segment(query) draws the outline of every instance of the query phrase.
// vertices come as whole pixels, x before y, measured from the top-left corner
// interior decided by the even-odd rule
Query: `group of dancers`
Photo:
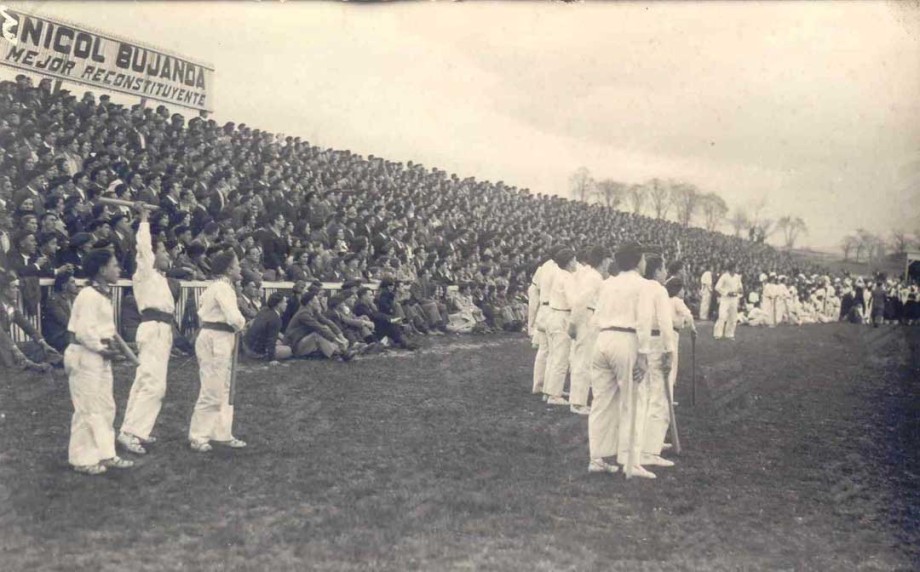
[[[111,289],[121,275],[118,261],[110,250],[92,250],[85,256],[83,266],[92,286],[81,290],[74,301],[68,328],[71,341],[64,353],[64,366],[74,407],[68,452],[69,464],[78,472],[91,475],[104,474],[109,468],[124,469],[132,467],[133,461],[116,455],[116,442],[132,454],[143,455],[156,439],[152,434],[165,394],[168,365],[173,343],[175,303],[165,275],[171,263],[167,250],[161,245],[154,251],[148,218],[150,207],[139,202],[140,223],[137,233],[137,269],[133,278],[134,292],[141,318],[136,337],[138,353],[135,357],[117,333]],[[234,448],[246,447],[246,443],[233,436],[232,380],[239,333],[246,323],[238,308],[234,283],[241,279],[240,263],[233,251],[223,251],[212,259],[212,270],[219,278],[211,283],[200,297],[198,311],[201,327],[195,346],[200,373],[200,390],[190,423],[188,437],[191,449],[203,453],[212,450],[212,443]],[[126,407],[122,425],[116,436],[114,425],[116,407],[113,392],[112,360],[124,354],[136,361],[137,369]]]
[[[579,256],[568,247],[554,247],[549,258],[536,270],[529,291],[529,312],[528,329],[536,350],[532,391],[551,405],[568,406],[573,413],[588,416],[589,454],[588,472],[615,474],[622,468],[626,477],[656,478],[646,467],[672,467],[675,463],[661,454],[673,446],[664,440],[673,421],[673,390],[677,375],[679,331],[686,328],[697,335],[692,313],[683,301],[684,281],[677,273],[670,275],[660,250],[626,242],[614,253],[616,275],[610,275],[611,254],[600,246],[589,248]],[[570,378],[568,400],[564,394],[566,375]],[[589,408],[589,394],[594,395]]]

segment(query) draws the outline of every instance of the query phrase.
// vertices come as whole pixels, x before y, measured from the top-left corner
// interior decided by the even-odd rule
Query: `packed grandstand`
[[[365,285],[375,286],[371,309],[398,317],[399,346],[412,347],[401,335],[523,329],[527,326],[527,290],[533,272],[554,245],[565,244],[579,252],[598,244],[612,250],[625,240],[658,245],[667,260],[682,262],[690,307],[698,305],[700,275],[709,270],[717,277],[728,262],[735,262],[747,289],[758,290],[772,273],[799,284],[797,295],[803,301],[825,286],[822,269],[799,262],[769,245],[565,198],[541,195],[501,182],[482,181],[409,162],[403,163],[343,150],[323,149],[297,137],[284,137],[242,124],[220,124],[202,114],[189,120],[163,106],[124,106],[88,91],[78,97],[44,79],[36,87],[24,74],[0,85],[0,147],[3,153],[0,175],[0,261],[7,274],[4,284],[18,286],[24,312],[66,344],[66,319],[51,314],[66,309],[66,297],[82,274],[81,259],[90,249],[109,248],[117,255],[125,279],[134,273],[136,210],[101,204],[95,199],[107,197],[158,205],[150,221],[156,249],[169,251],[175,295],[180,296],[179,282],[210,279],[209,259],[218,252],[233,248],[243,263],[240,299],[253,306],[244,313],[252,320],[273,291],[291,292],[284,322],[288,322],[307,291],[322,296],[321,310],[345,333],[347,316],[360,303]],[[122,329],[131,330],[130,290],[126,288],[119,318]],[[376,337],[355,326],[354,340],[372,345]],[[177,317],[185,331],[194,330],[194,311]],[[395,337],[377,330],[376,340]]]

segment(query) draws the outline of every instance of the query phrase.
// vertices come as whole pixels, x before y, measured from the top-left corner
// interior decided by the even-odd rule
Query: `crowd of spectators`
[[[172,263],[167,276],[177,280],[209,279],[209,257],[222,250],[235,249],[244,269],[240,295],[245,316],[270,332],[277,326],[267,311],[279,314],[285,346],[296,354],[299,340],[289,336],[292,321],[324,338],[314,351],[347,358],[355,348],[384,343],[410,347],[412,334],[523,329],[526,324],[526,292],[533,271],[553,245],[566,244],[579,251],[595,244],[612,249],[626,239],[659,245],[668,261],[679,257],[689,278],[733,261],[747,281],[766,271],[793,275],[813,271],[767,245],[592,204],[537,194],[500,182],[485,182],[418,165],[315,146],[297,137],[281,136],[242,124],[220,124],[203,116],[187,119],[160,106],[124,106],[88,91],[79,97],[44,80],[35,87],[25,75],[0,85],[0,264],[16,277],[28,310],[44,295],[42,323],[49,339],[60,335],[60,313],[74,289],[72,277],[82,278],[81,260],[91,248],[111,248],[128,278],[133,274],[135,210],[99,204],[95,198],[106,197],[157,204],[151,223],[156,248],[168,250]],[[261,301],[260,286],[263,281],[294,281],[293,292],[279,299]],[[307,325],[292,317],[306,306],[325,321]],[[34,282],[41,277],[56,279],[53,295],[42,294]],[[349,285],[331,296],[316,285],[325,281]],[[255,340],[253,352],[277,357]],[[382,289],[362,292],[367,283],[383,281]]]

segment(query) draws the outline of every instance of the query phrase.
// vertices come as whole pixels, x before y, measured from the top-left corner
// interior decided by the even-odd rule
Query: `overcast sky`
[[[909,195],[920,179],[920,18],[915,10],[887,3],[678,4],[408,3],[371,6],[340,3],[104,3],[6,2],[10,6],[95,27],[214,63],[217,71],[216,118],[304,137],[312,143],[442,168],[460,175],[499,180],[538,192],[567,194],[567,176],[584,165],[597,177],[632,183],[655,177],[685,180],[722,195],[731,206],[748,206],[767,196],[769,216],[788,214],[804,217],[811,230],[803,242],[818,247],[835,246],[842,235],[860,226],[885,235],[894,226],[920,232],[920,194]]]

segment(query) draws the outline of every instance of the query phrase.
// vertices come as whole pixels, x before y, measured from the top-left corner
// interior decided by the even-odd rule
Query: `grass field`
[[[300,362],[274,368],[248,366],[241,372],[235,432],[251,444],[248,449],[200,455],[189,450],[184,439],[197,387],[195,364],[176,359],[157,433],[161,440],[134,470],[94,478],[75,474],[65,464],[71,405],[64,381],[5,374],[0,385],[0,570],[768,570],[905,570],[920,567],[920,349],[920,330],[892,327],[875,329],[838,324],[769,330],[741,328],[738,342],[713,342],[704,326],[698,349],[698,403],[691,408],[689,360],[683,359],[676,399],[685,451],[674,469],[659,469],[657,481],[626,481],[620,476],[587,475],[586,419],[546,405],[529,393],[532,351],[523,336],[434,338],[419,353],[376,356],[349,363]],[[120,368],[116,375],[118,411],[123,410],[132,372]]]

